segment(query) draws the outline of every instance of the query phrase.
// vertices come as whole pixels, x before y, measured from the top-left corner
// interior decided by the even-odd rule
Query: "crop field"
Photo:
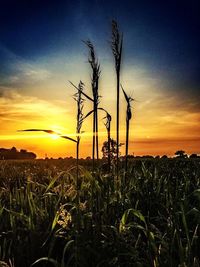
[[[19,161],[0,161],[0,266],[61,266],[89,266],[93,267],[110,266],[127,267],[132,266],[179,267],[196,267],[200,265],[199,256],[200,241],[199,236],[200,212],[200,159],[177,159],[130,159],[125,173],[123,163],[119,163],[119,174],[117,178],[113,170],[107,171],[101,159],[96,164],[95,171],[92,170],[92,162],[88,160],[80,160],[77,179],[76,160],[41,160]]]

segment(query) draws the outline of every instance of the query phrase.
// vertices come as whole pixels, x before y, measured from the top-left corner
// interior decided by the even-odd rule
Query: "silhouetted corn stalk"
[[[107,130],[107,134],[108,146],[108,159],[109,173],[111,170],[111,156],[110,151],[111,153],[110,149],[110,145],[111,139],[110,135],[111,123],[111,119],[112,119],[110,114],[106,111],[104,110],[106,113],[106,117],[103,118],[106,119],[105,125]]]
[[[84,84],[80,81],[78,86],[79,90],[74,95],[74,99],[77,103],[77,124],[76,128],[77,140],[76,154],[77,166],[77,190],[78,188],[78,184],[79,168],[78,169],[79,163],[79,151],[80,137],[82,124],[83,112],[83,105],[84,99],[83,101],[82,96],[83,88]]]
[[[112,23],[112,39],[111,46],[115,61],[115,65],[117,84],[117,103],[116,114],[117,112],[116,119],[116,133],[117,151],[117,164],[116,168],[117,172],[117,179],[118,181],[119,169],[119,106],[120,88],[120,75],[121,63],[122,51],[123,39],[123,35],[119,33],[117,22],[113,20]]]
[[[94,148],[95,148],[95,144],[94,140],[95,142],[95,138],[94,129],[95,131],[94,126],[93,128],[93,149],[92,153],[93,165],[93,172],[94,170],[94,153],[95,149]],[[92,98],[82,91],[83,92],[81,92],[83,96],[84,96],[92,102],[94,103],[94,100]],[[89,111],[86,116],[82,118],[82,121],[92,114],[94,113],[94,109],[90,111]],[[79,87],[78,87],[75,85],[70,81],[71,84],[76,88],[78,92],[80,91]],[[93,114],[93,119],[95,118]],[[96,124],[94,124],[93,122],[93,126]]]
[[[122,86],[121,84],[121,86],[122,90],[124,94],[125,99],[127,103],[126,116],[126,141],[125,158],[125,173],[127,172],[128,158],[128,154],[129,138],[129,124],[132,117],[131,107],[131,103],[134,99],[130,96],[128,96]]]
[[[84,42],[87,46],[89,49],[89,56],[88,61],[92,69],[92,73],[91,82],[93,97],[93,111],[94,109],[93,118],[93,147],[92,154],[93,162],[93,166],[94,168],[95,150],[95,140],[96,142],[96,152],[97,160],[99,159],[98,140],[98,111],[99,97],[100,97],[98,92],[99,88],[99,84],[100,70],[100,65],[96,57],[93,44],[92,44],[89,40]]]
[[[77,218],[77,227],[76,246],[76,266],[78,266],[78,244],[78,236],[80,229],[80,219],[81,221],[80,214],[80,192],[79,173],[79,147],[80,141],[81,129],[83,121],[83,106],[84,101],[82,97],[83,87],[84,85],[82,81],[80,81],[78,86],[78,90],[74,95],[74,99],[77,103],[77,120],[76,133],[77,137],[76,154],[76,171],[77,169],[76,178],[76,190],[77,194],[76,198]]]
[[[83,121],[83,103],[84,101],[82,97],[83,89],[84,84],[82,83],[84,82],[80,81],[78,87],[78,89],[77,93],[74,94],[74,99],[77,103],[77,124],[76,128],[77,140],[76,152],[77,168],[77,178],[78,180],[78,175],[79,157],[79,147],[80,141],[81,129]],[[77,184],[77,189],[78,187],[78,182]]]

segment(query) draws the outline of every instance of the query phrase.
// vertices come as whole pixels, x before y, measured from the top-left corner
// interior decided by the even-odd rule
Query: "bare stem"
[[[111,45],[113,54],[115,61],[116,76],[117,82],[117,97],[116,116],[116,132],[117,152],[116,172],[117,176],[117,184],[118,186],[119,174],[119,109],[120,103],[119,105],[120,91],[120,72],[121,66],[122,48],[123,38],[122,34],[119,33],[117,22],[113,20],[112,23],[112,41]]]
[[[96,153],[97,159],[99,158],[98,143],[98,108],[99,100],[98,85],[100,73],[100,65],[96,57],[96,56],[93,44],[88,40],[89,41],[84,42],[87,46],[89,49],[89,56],[88,61],[92,69],[92,75],[91,82],[93,97],[93,111],[94,109],[93,118],[93,146],[92,150],[93,166],[93,172],[94,170],[95,150],[95,144],[96,146]]]

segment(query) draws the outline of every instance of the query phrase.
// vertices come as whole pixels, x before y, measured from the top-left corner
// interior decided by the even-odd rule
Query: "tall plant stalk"
[[[117,152],[117,160],[116,167],[117,175],[117,179],[118,181],[119,169],[119,112],[120,104],[119,106],[120,90],[120,76],[121,64],[122,52],[123,40],[123,36],[124,35],[120,34],[118,27],[117,22],[113,20],[112,23],[112,39],[111,46],[113,54],[115,61],[116,78],[117,82],[117,97],[116,116],[116,132]]]
[[[80,141],[81,129],[83,121],[83,103],[84,101],[82,97],[83,87],[84,85],[82,81],[80,81],[78,87],[79,90],[74,94],[74,99],[77,103],[77,123],[76,130],[77,146],[76,150],[77,168],[77,176],[78,178],[78,174],[79,156],[79,147]]]
[[[83,121],[83,103],[84,101],[82,97],[83,87],[84,85],[81,80],[79,83],[77,92],[74,95],[74,99],[77,103],[77,116],[76,135],[77,140],[76,147],[76,195],[76,199],[77,219],[77,227],[76,246],[76,266],[78,266],[78,249],[77,251],[78,245],[78,234],[80,230],[80,195],[79,176],[79,150],[81,130],[82,125]]]
[[[109,174],[111,170],[111,148],[110,150],[111,144],[111,138],[110,134],[111,124],[111,116],[107,111],[106,114],[106,118],[105,116],[106,120],[105,125],[107,130],[108,150],[108,160]]]
[[[99,95],[99,85],[100,69],[100,65],[96,57],[93,44],[89,41],[89,40],[84,42],[87,46],[89,49],[89,54],[88,61],[92,69],[91,85],[92,89],[93,99],[93,112],[94,110],[93,117],[93,147],[92,151],[93,165],[93,171],[94,169],[95,149],[96,146],[96,153],[97,161],[99,158],[98,139],[98,115]]]
[[[77,118],[76,135],[77,140],[76,147],[76,151],[77,169],[77,183],[76,181],[77,193],[79,190],[78,184],[79,172],[79,147],[80,141],[81,129],[83,121],[83,103],[84,101],[82,97],[83,87],[84,85],[82,81],[80,81],[78,87],[79,90],[74,94],[74,99],[77,103]]]
[[[127,173],[128,160],[128,156],[129,140],[129,129],[130,121],[132,117],[131,107],[131,103],[134,99],[130,96],[128,96],[122,86],[121,84],[121,87],[124,94],[125,99],[127,104],[126,115],[126,141],[125,158],[125,173]]]

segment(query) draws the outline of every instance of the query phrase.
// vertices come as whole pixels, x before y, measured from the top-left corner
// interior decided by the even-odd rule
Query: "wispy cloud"
[[[0,45],[0,56],[2,60],[1,59],[0,66],[1,67],[0,74],[1,79],[0,84],[0,86],[16,88],[14,87],[21,87],[23,86],[37,83],[47,79],[51,77],[51,75],[50,71],[43,67],[38,63],[36,63],[26,60],[23,58],[17,55],[5,47],[1,44]]]
[[[31,125],[42,124],[48,124],[48,122],[62,122],[67,113],[67,109],[60,104],[62,103],[57,104],[49,101],[37,98],[37,97],[21,95],[17,91],[9,90],[1,91],[0,100],[0,121],[4,126],[4,130],[6,127],[6,122],[14,123],[14,122],[18,124],[17,127],[21,127],[25,124]],[[15,124],[12,126],[16,126]]]

